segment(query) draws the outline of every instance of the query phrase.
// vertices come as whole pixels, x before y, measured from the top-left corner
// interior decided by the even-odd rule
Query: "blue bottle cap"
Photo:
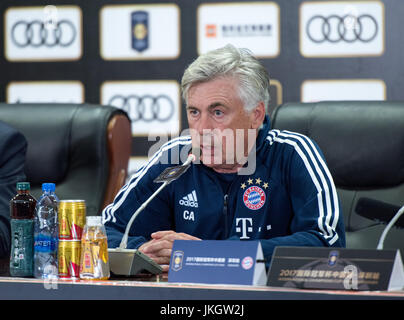
[[[51,192],[55,191],[55,184],[53,183],[43,183],[42,186],[42,191],[44,192],[46,191]]]

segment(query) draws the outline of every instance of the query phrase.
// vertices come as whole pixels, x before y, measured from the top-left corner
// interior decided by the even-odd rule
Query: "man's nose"
[[[212,129],[213,129],[213,127],[210,119],[208,114],[204,113],[206,114],[201,114],[201,116],[199,120],[197,121],[195,130],[196,129],[199,135],[204,136],[202,135],[206,135],[206,132]]]

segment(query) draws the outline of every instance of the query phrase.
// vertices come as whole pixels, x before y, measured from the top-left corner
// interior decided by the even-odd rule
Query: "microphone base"
[[[160,265],[159,265],[146,255],[135,249],[108,248],[109,263],[111,272],[117,275],[129,276],[133,276],[142,273],[148,272],[154,274],[162,274],[162,269]]]

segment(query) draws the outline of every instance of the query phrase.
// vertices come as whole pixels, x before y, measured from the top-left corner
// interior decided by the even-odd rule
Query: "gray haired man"
[[[174,240],[260,240],[265,257],[269,263],[275,246],[345,246],[344,228],[338,198],[332,178],[319,149],[309,138],[296,133],[271,129],[266,111],[269,101],[269,76],[263,65],[247,50],[228,45],[222,48],[201,55],[186,69],[182,79],[182,86],[190,132],[188,137],[181,136],[164,144],[119,192],[113,203],[106,207],[103,214],[110,247],[118,247],[124,230],[132,214],[158,187],[153,181],[163,170],[173,164],[162,163],[161,159],[169,159],[173,153],[180,154],[184,148],[201,150],[200,162],[192,164],[182,177],[169,185],[139,214],[131,228],[127,248],[136,248],[148,255],[167,270]],[[256,165],[249,166],[253,159]]]

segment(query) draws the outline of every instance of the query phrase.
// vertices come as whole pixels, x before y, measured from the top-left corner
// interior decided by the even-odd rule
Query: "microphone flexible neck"
[[[165,181],[141,206],[137,209],[130,219],[126,227],[125,232],[120,243],[119,248],[120,249],[122,250],[127,248],[127,245],[129,233],[131,227],[134,221],[139,214],[150,202],[157,194],[161,192],[161,190],[167,186],[171,181]],[[183,166],[187,166],[196,159],[195,155],[191,153],[190,155],[189,153],[187,160],[181,165]]]
[[[378,250],[382,250],[384,246],[384,242],[387,235],[390,230],[396,222],[404,212],[404,206],[402,206],[388,224],[385,228],[381,236],[378,244],[377,247]]]
[[[148,204],[168,183],[169,182],[164,182],[152,195],[151,197],[138,208],[132,216],[127,225],[125,231],[124,235],[119,246],[119,249],[126,249],[128,239],[129,231],[134,221],[138,215]]]

